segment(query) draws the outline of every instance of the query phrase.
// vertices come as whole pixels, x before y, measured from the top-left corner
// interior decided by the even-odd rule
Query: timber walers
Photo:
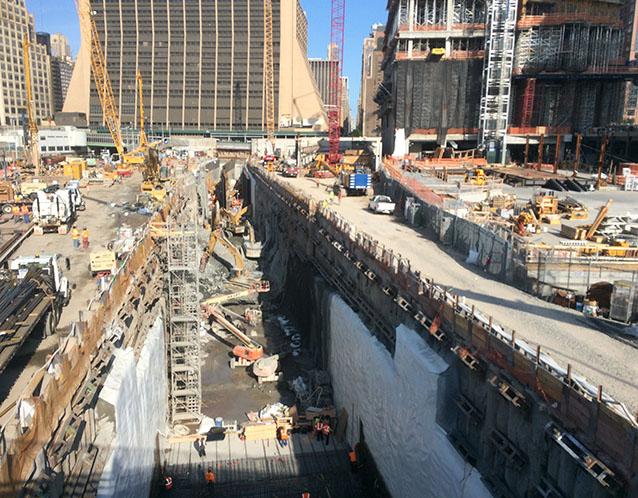
[[[0,431],[0,495],[23,496],[91,496],[96,493],[103,467],[109,456],[110,447],[96,444],[97,426],[95,409],[102,388],[113,362],[113,351],[117,348],[133,348],[137,360],[149,329],[160,311],[164,312],[164,273],[161,261],[166,261],[166,245],[161,242],[165,234],[157,233],[157,226],[165,225],[170,212],[184,205],[177,188],[176,194],[167,200],[145,228],[138,241],[119,268],[108,289],[97,294],[72,328],[72,332],[40,371],[36,373],[22,396],[14,417]],[[30,408],[32,415],[25,417],[22,411]]]
[[[274,176],[256,167],[249,167],[249,172],[270,199],[261,207],[268,210],[275,204],[287,215],[280,217],[280,228],[288,235],[290,246],[299,256],[310,262],[340,293],[341,297],[358,311],[371,330],[393,355],[396,325],[405,323],[417,330],[454,370],[457,381],[447,388],[446,399],[440,400],[440,410],[447,415],[440,423],[461,455],[479,470],[496,496],[568,496],[578,491],[597,496],[636,496],[636,476],[638,472],[637,424],[612,398],[578,381],[569,369],[563,370],[542,353],[506,331],[489,316],[466,304],[444,287],[412,270],[409,261],[378,242],[332,211],[296,192],[292,192]]]

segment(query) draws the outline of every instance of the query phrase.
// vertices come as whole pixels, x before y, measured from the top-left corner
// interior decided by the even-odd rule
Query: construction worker
[[[172,488],[173,482],[172,477],[168,476],[166,478],[165,476],[164,486],[166,490],[170,490]]]
[[[12,208],[13,221],[17,223],[22,221],[22,219],[20,217],[20,209],[17,205],[13,205]]]
[[[212,471],[212,467],[208,467],[208,469],[205,475],[206,484],[209,486],[211,486],[215,483],[215,479],[214,475]]]
[[[88,249],[89,245],[89,235],[87,227],[83,227],[81,236],[82,238],[82,245],[84,249]]]
[[[310,493],[306,491],[307,492],[302,493],[302,498],[310,498]]]
[[[315,416],[313,420],[312,429],[312,435],[316,435],[316,429],[317,423],[318,423],[320,419],[319,416]]]
[[[317,438],[317,441],[322,441],[323,437],[323,424],[321,420],[320,419],[316,422],[315,426],[315,430]]]
[[[288,437],[289,437],[287,428],[281,425],[278,429],[278,434],[277,434],[280,446],[283,448],[287,446],[288,442]]]
[[[335,194],[334,195],[334,190],[331,190],[329,194],[329,198],[330,204],[334,204]]]
[[[71,232],[71,234],[73,242],[73,246],[75,249],[79,248],[80,239],[80,235],[76,225],[73,225]]]
[[[25,204],[24,203],[21,207],[21,214],[23,215],[23,219],[24,223],[29,223],[29,209],[27,205]]]
[[[356,474],[357,468],[357,458],[355,449],[353,449],[353,450],[349,452],[350,466],[352,472]]]
[[[325,445],[328,446],[330,437],[331,429],[329,422],[329,420],[326,420],[323,425],[323,433],[325,437]]]

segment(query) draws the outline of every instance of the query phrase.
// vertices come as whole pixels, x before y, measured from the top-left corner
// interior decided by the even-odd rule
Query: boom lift
[[[29,156],[28,160],[35,168],[35,172],[36,176],[40,176],[40,167],[41,159],[38,138],[38,130],[33,107],[33,101],[31,81],[31,73],[29,52],[29,48],[33,46],[33,42],[30,42],[27,34],[25,32],[22,45],[24,58],[27,100],[28,134]]]

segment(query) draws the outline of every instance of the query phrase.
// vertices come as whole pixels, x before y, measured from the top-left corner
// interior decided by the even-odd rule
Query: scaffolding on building
[[[482,143],[490,141],[503,141],[507,132],[511,98],[511,79],[514,62],[517,8],[517,2],[511,2],[507,0],[493,0],[489,6],[487,19],[488,33],[486,41],[486,55],[484,59],[483,78],[483,90],[480,105],[480,139]]]
[[[167,343],[169,386],[169,408],[170,420],[172,424],[201,419],[201,371],[200,316],[199,293],[197,227],[171,219],[167,223],[168,289],[169,335]],[[190,217],[186,211],[181,219],[188,220],[196,218],[194,213]]]

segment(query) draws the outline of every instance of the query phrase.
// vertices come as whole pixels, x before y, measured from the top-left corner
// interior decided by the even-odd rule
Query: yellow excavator
[[[245,264],[244,259],[241,253],[224,234],[221,228],[212,229],[211,231],[208,244],[200,261],[200,272],[204,271],[207,265],[208,260],[212,255],[216,246],[217,242],[219,242],[225,247],[226,247],[233,257],[235,262],[235,265],[232,270],[233,278],[239,278],[243,276],[245,271]]]
[[[465,175],[464,179],[466,183],[473,183],[477,185],[485,185],[486,181],[486,176],[485,171],[481,168],[476,168],[476,169],[468,171]]]

